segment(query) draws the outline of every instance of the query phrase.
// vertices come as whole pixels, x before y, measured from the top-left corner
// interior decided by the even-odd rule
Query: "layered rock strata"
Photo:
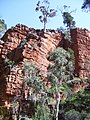
[[[90,31],[89,31],[85,29],[81,29],[78,28],[71,30],[72,43],[72,47],[74,51],[75,59],[75,72],[79,77],[84,78],[88,78],[86,77],[90,76]]]
[[[54,50],[59,44],[62,38],[62,34],[60,32],[54,31],[49,31],[43,34],[43,31],[41,30],[36,30],[32,28],[29,28],[23,25],[19,25],[19,24],[14,27],[13,27],[6,32],[2,39],[4,42],[0,44],[0,83],[0,93],[1,91],[0,98],[0,104],[4,104],[11,101],[13,97],[18,95],[18,91],[20,88],[22,84],[23,77],[22,75],[22,71],[23,63],[26,61],[34,61],[37,65],[40,70],[41,75],[45,77],[47,76],[47,68],[50,63],[47,59],[49,52]]]
[[[78,28],[71,30],[71,38],[72,42],[71,43],[64,39],[62,33],[54,30],[49,30],[47,33],[46,31],[43,35],[43,30],[36,30],[32,28],[29,28],[26,26],[18,24],[14,27],[10,28],[5,34],[0,41],[0,93],[0,105],[7,104],[9,103],[7,102],[11,102],[14,96],[18,96],[18,91],[21,87],[23,78],[22,71],[23,63],[26,61],[34,61],[37,65],[40,70],[40,74],[44,77],[48,76],[47,75],[47,68],[49,64],[51,64],[47,59],[48,56],[50,52],[54,50],[58,45],[61,45],[63,48],[68,49],[68,47],[70,47],[74,50],[75,62],[75,74],[78,74],[76,75],[83,78],[87,78],[90,74],[90,33],[88,30],[84,29],[78,29]]]

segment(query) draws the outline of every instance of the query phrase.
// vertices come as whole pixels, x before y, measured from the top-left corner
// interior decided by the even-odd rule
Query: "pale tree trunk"
[[[47,15],[44,15],[43,21],[44,25],[44,32],[46,32],[46,27],[47,19]]]
[[[59,115],[59,106],[61,98],[60,95],[60,90],[57,88],[60,88],[62,86],[63,80],[64,79],[61,79],[59,85],[57,87],[56,100],[56,120],[58,120],[58,115],[59,117],[58,113]]]
[[[46,32],[46,22],[44,22],[44,32]]]
[[[59,107],[60,101],[60,92],[57,92],[56,101],[56,120],[58,120]]]

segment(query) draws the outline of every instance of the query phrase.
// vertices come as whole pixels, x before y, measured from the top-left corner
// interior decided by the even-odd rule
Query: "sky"
[[[37,29],[42,29],[43,27],[43,25],[39,20],[38,16],[42,14],[40,12],[35,12],[36,5],[38,1],[39,0],[0,0],[0,17],[5,20],[5,24],[6,23],[8,28],[9,28],[16,25],[17,24],[23,24],[29,27]],[[83,3],[83,0],[49,0],[50,4],[50,8],[54,8],[55,9],[60,8],[62,11],[63,5],[71,6],[70,9],[70,11],[76,9],[78,10],[74,13],[72,13],[72,17],[73,15],[75,22],[76,20],[76,27],[89,29],[90,31],[90,12],[86,13],[87,12],[82,11],[81,7]],[[47,28],[52,29],[56,29],[64,26],[63,23],[62,14],[61,16],[60,10],[54,18],[50,18],[48,19]]]

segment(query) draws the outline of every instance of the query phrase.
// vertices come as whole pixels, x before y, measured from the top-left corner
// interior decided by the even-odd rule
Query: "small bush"
[[[83,120],[90,120],[90,113],[88,114],[87,114],[86,118]]]
[[[71,110],[65,113],[65,120],[82,120],[82,118],[80,112],[76,111],[74,110],[75,109]]]

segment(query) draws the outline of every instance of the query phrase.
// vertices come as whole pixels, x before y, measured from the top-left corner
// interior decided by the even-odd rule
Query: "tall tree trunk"
[[[47,19],[47,15],[44,15],[43,21],[44,23],[44,32],[46,32],[46,27]]]
[[[44,22],[44,33],[46,30],[46,22]]]
[[[59,107],[60,101],[60,92],[57,92],[56,101],[56,120],[58,120]]]

